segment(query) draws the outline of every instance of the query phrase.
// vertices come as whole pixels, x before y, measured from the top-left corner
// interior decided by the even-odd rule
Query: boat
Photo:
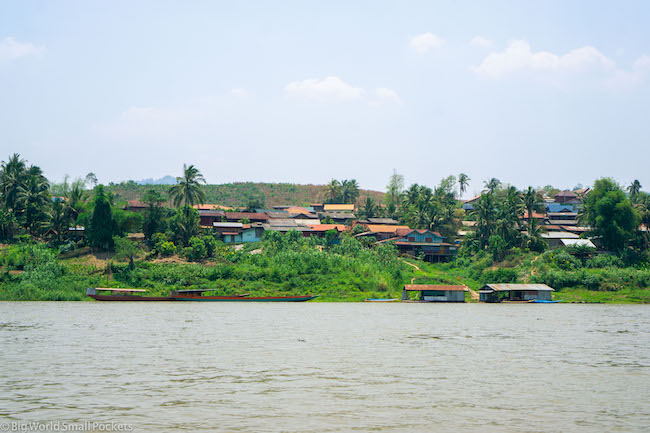
[[[318,296],[309,295],[305,296],[277,296],[255,297],[251,297],[247,295],[215,296],[206,296],[202,293],[210,290],[184,290],[180,291],[173,291],[170,296],[177,301],[188,301],[211,302],[305,302],[317,298]]]
[[[564,300],[543,300],[537,299],[532,302],[534,303],[559,303],[563,301]]]
[[[104,288],[88,288],[86,295],[98,301],[175,301],[171,296],[141,296],[140,293],[145,293],[148,291],[144,289]],[[96,292],[107,292],[109,293],[99,294]]]
[[[398,299],[393,299],[375,298],[368,298],[363,300],[365,301],[363,302],[396,302],[400,300]]]

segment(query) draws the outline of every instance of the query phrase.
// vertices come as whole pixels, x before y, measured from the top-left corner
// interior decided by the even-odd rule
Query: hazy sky
[[[157,1],[38,1],[0,2],[0,160],[15,152],[42,168],[51,180],[95,172],[101,182],[179,175],[184,162],[197,165],[210,183],[254,181],[324,183],[333,178],[356,178],[363,188],[383,189],[394,168],[406,177],[406,182],[434,185],[444,176],[465,172],[472,178],[469,194],[481,189],[483,181],[493,176],[520,187],[550,184],[560,187],[592,184],[596,177],[611,176],[625,184],[636,178],[650,190],[650,4],[647,0],[612,2],[576,1],[421,1],[281,1],[277,2]]]

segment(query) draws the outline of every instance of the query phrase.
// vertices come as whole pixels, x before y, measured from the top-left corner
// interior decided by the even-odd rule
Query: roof
[[[400,224],[395,220],[391,218],[368,218],[368,221],[373,224],[378,224],[395,225]]]
[[[535,219],[545,219],[545,216],[546,215],[534,212],[532,214],[532,218]],[[528,219],[528,212],[526,211],[521,217],[521,218]]]
[[[568,231],[575,232],[586,232],[590,230],[590,228],[589,227],[573,226],[569,226],[563,225],[562,228]]]
[[[243,224],[242,223],[234,222],[214,222],[212,227],[221,228],[242,228]]]
[[[342,232],[346,230],[346,226],[341,224],[317,224],[319,225],[315,225],[311,226],[312,230],[312,231],[319,232],[324,232],[330,230],[336,230],[340,232]]]
[[[577,217],[578,213],[576,212],[564,212],[560,211],[562,212],[548,212],[547,216],[552,217],[556,216],[563,217],[569,217],[574,216],[572,217]]]
[[[285,226],[272,226],[269,224],[264,224],[265,231],[266,230],[275,231],[286,232],[292,230],[294,230],[300,232],[310,232],[313,230],[309,227],[301,226],[291,226],[293,227]]]
[[[225,217],[228,219],[233,219],[240,220],[244,219],[253,220],[268,220],[269,216],[265,214],[261,213],[243,212],[225,212]]]
[[[296,220],[289,218],[279,218],[275,219],[269,219],[267,224],[273,227],[297,227],[298,225],[296,221]]]
[[[548,220],[551,222],[556,225],[567,226],[573,226],[577,225],[577,221],[575,220],[562,220],[556,219],[558,220]]]
[[[355,215],[351,213],[341,212],[320,212],[319,215],[330,218],[335,219],[354,219]]]
[[[571,191],[561,191],[553,196],[554,198],[557,197],[569,197],[574,198],[579,196],[575,193]]]
[[[404,291],[468,291],[468,288],[464,285],[438,285],[412,284],[408,284],[404,286]]]
[[[300,214],[302,213],[307,214],[311,213],[309,210],[303,207],[292,206],[292,207],[287,208],[286,211],[293,214]]]
[[[397,241],[395,241],[396,246],[397,245],[410,246],[432,246],[430,245],[439,246],[453,246],[452,244],[446,243],[423,242],[411,242],[400,240]]]
[[[355,209],[355,205],[353,204],[325,204],[324,206],[324,210],[327,211],[354,211]]]
[[[235,232],[223,232],[222,235],[238,235],[241,233]]]
[[[208,216],[221,217],[225,216],[225,212],[221,210],[199,210],[199,215],[202,216]]]
[[[476,201],[481,198],[481,195],[478,195],[474,197],[465,201],[465,204],[472,203]]]
[[[407,235],[413,232],[417,232],[419,234],[423,234],[428,233],[426,232],[436,235],[437,237],[444,238],[437,232],[435,232],[430,230],[424,229],[414,229],[407,233]]]
[[[562,244],[566,246],[582,246],[596,249],[596,247],[593,243],[593,242],[587,239],[561,239]]]
[[[126,293],[139,292],[146,292],[146,290],[144,289],[132,289],[112,288],[101,288],[97,287],[99,288],[95,288],[95,290],[99,290],[115,292],[122,292]]]
[[[465,226],[473,227],[477,225],[477,221],[461,221],[461,224]]]
[[[128,200],[127,203],[128,203],[128,207],[133,208],[145,208],[149,206],[147,203],[142,202],[138,200]]]
[[[366,227],[367,230],[374,233],[396,233],[400,229],[404,229],[412,231],[408,226],[390,225],[382,225],[368,224]]]
[[[577,234],[569,232],[549,232],[547,233],[543,233],[540,235],[542,238],[549,239],[578,239],[579,237]]]
[[[544,284],[486,284],[480,289],[484,291],[488,290],[495,291],[554,291],[554,289]]]
[[[288,215],[288,217],[296,219],[316,219],[320,218],[315,214],[313,213],[309,213],[302,212],[300,213],[292,213]]]
[[[231,210],[234,208],[215,204],[196,204],[198,205],[193,205],[192,207],[198,210]]]
[[[267,211],[266,214],[270,218],[272,219],[277,218],[287,218],[290,216],[288,212],[282,211]]]

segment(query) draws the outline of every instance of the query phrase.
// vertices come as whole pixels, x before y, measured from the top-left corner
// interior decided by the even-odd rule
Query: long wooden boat
[[[363,300],[365,301],[363,302],[398,302],[399,300],[400,299],[396,299],[388,298],[389,299],[383,298],[368,298]]]
[[[175,301],[171,296],[142,296],[137,293],[147,293],[146,289],[133,289],[111,288],[87,288],[87,296],[99,301]],[[108,294],[99,294],[96,292],[108,292]]]

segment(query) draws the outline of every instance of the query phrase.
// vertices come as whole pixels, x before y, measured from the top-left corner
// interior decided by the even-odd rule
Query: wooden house
[[[488,303],[509,302],[524,302],[536,300],[540,300],[551,301],[551,293],[555,290],[544,284],[485,284],[479,292],[479,301]]]
[[[247,220],[251,222],[251,223],[256,222],[261,222],[263,223],[269,221],[269,216],[263,213],[243,212],[225,212],[225,218],[226,222],[237,222],[243,220]]]
[[[400,253],[415,256],[424,255],[424,260],[432,262],[446,261],[457,252],[457,246],[449,243],[444,242],[444,238],[439,233],[424,229],[411,230],[403,234],[401,238],[394,241],[400,252]]]
[[[419,292],[418,302],[465,302],[465,293],[469,289],[464,285],[423,285],[409,284],[404,286],[402,294],[402,301],[409,301],[409,292]]]

